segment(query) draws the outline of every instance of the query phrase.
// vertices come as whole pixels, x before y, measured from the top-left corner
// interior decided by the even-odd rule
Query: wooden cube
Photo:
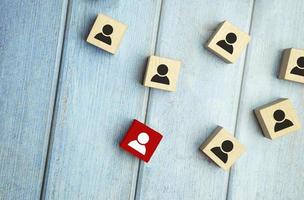
[[[181,62],[177,60],[172,60],[172,59],[155,56],[150,56],[149,58],[147,67],[144,80],[144,86],[149,87],[166,90],[171,91],[176,91],[176,89],[178,78]]]
[[[283,136],[300,129],[301,128],[301,124],[291,103],[288,99],[279,99],[275,101],[260,107],[254,110],[257,118],[264,134],[266,137],[272,139]]]
[[[279,78],[291,81],[302,83],[304,83],[304,49],[300,49],[290,48],[291,49],[286,49],[283,54],[283,56],[281,66],[279,77]]]
[[[149,162],[149,161],[154,153],[159,144],[163,137],[162,135],[146,125],[136,120],[135,119],[131,125],[131,126],[121,142],[120,143],[120,147],[132,154],[140,159],[146,161],[144,162]]]
[[[105,15],[101,14],[99,14],[96,19],[94,24],[88,36],[87,41],[87,42],[100,48],[113,54],[116,52],[127,29],[126,25],[111,18]]]
[[[245,151],[245,146],[239,143],[239,141],[232,135],[228,133],[225,129],[221,127],[217,127],[211,136],[209,136],[207,140],[200,146],[200,150],[202,151],[212,160],[219,166],[223,169],[227,171],[230,169],[230,168],[236,161]]]
[[[227,21],[225,21],[221,23],[216,31],[211,37],[207,44],[206,43],[206,48],[210,50],[222,58],[227,62],[230,63],[234,63],[248,44],[250,40],[250,36],[246,33],[241,31],[235,26]]]

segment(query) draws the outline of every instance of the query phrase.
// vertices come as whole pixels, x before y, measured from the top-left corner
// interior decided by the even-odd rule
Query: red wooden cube
[[[160,142],[163,136],[159,133],[142,123],[136,120],[135,119],[131,125],[131,126],[123,139],[120,144],[120,147],[132,154],[140,159],[145,161],[145,163],[149,161]]]

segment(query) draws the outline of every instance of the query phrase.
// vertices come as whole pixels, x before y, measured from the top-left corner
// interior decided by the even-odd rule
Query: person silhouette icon
[[[113,32],[113,27],[111,25],[107,24],[103,26],[102,31],[101,33],[96,34],[94,38],[107,44],[110,45],[112,44],[112,41],[110,36]]]
[[[299,57],[297,60],[297,66],[296,66],[291,70],[291,74],[299,75],[300,76],[304,76],[304,57]]]
[[[219,46],[228,52],[228,53],[233,54],[234,48],[232,44],[234,44],[236,42],[237,38],[236,34],[231,32],[226,35],[226,39],[225,40],[221,40],[216,43]]]
[[[168,85],[170,84],[170,82],[167,76],[166,75],[168,72],[168,67],[164,64],[162,64],[158,66],[157,70],[157,74],[152,77],[151,81],[154,82],[155,82]]]
[[[145,144],[147,144],[149,140],[149,135],[146,133],[143,132],[141,133],[137,136],[137,140],[134,140],[128,143],[128,146],[132,147],[135,150],[143,155],[147,154],[146,153],[146,148]]]
[[[233,147],[233,143],[230,141],[228,140],[226,140],[222,142],[221,147],[215,147],[210,150],[219,158],[219,159],[225,163],[227,163],[228,157],[228,153],[232,151]]]
[[[274,131],[277,132],[279,131],[287,128],[293,126],[293,125],[292,121],[289,120],[285,118],[285,114],[284,111],[283,111],[279,109],[280,110],[276,110],[273,114],[274,119],[277,121],[274,128]]]

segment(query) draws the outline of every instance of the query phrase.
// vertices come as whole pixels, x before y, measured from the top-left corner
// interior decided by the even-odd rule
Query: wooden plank
[[[59,65],[60,60],[66,10],[66,1],[57,0],[47,1],[34,1],[2,0],[0,3],[0,11],[1,15],[0,22],[0,120],[0,199],[26,200],[39,199],[44,170],[45,159],[53,110],[55,93],[57,81]]]
[[[290,99],[300,119],[302,126],[304,121],[303,94],[303,85],[278,79],[277,77],[279,70],[283,49],[293,47],[300,48],[304,48],[304,39],[303,41],[304,30],[301,28],[304,23],[303,1],[299,0],[286,0],[273,2],[263,1],[256,1],[252,26],[252,42],[248,54],[248,60],[245,69],[240,108],[238,120],[237,132],[237,136],[246,146],[248,151],[242,162],[238,163],[231,175],[228,199],[243,199],[250,200],[263,199],[267,200],[280,199],[303,199],[304,191],[304,179],[303,174],[304,158],[302,152],[304,152],[304,145],[303,128],[298,132],[272,141],[264,137],[252,110],[257,107],[282,97],[286,97]]]
[[[147,58],[154,50],[156,34],[158,24],[160,1],[86,1],[76,0],[71,2],[69,9],[71,11],[68,23],[60,80],[60,84],[56,109],[56,117],[54,121],[52,145],[50,156],[48,172],[44,197],[50,199],[133,199],[138,169],[138,159],[119,148],[119,142],[126,132],[134,118],[143,121],[145,116],[148,90],[142,84]],[[128,29],[117,53],[112,55],[87,43],[86,38],[98,13],[103,13],[127,25]]]
[[[159,39],[157,45],[157,55],[181,60],[182,62],[179,80],[176,93],[169,93],[158,90],[151,91],[147,124],[164,135],[163,141],[148,164],[141,164],[140,178],[136,198],[143,199],[226,199],[227,186],[229,173],[219,168],[199,151],[199,146],[212,132],[218,124],[224,127],[233,134],[235,126],[244,61],[245,51],[235,64],[227,64],[203,47],[220,22],[227,20],[238,26],[242,30],[248,32],[250,23],[253,1],[235,1],[223,2],[203,0],[197,0],[189,2],[177,0],[163,1]],[[236,162],[245,162],[242,157]]]

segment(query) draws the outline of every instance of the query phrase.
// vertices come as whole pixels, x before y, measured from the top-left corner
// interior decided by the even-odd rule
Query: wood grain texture
[[[44,195],[45,199],[52,199],[56,200],[63,199],[133,199],[136,183],[139,162],[137,158],[119,148],[119,143],[129,127],[134,118],[143,121],[146,110],[148,90],[142,84],[147,58],[153,53],[159,16],[160,1],[97,1],[75,0],[70,3],[69,8],[70,12],[68,20],[63,62],[61,67],[60,84],[52,135],[52,144]],[[128,29],[117,53],[113,55],[99,49],[87,43],[86,38],[98,13],[103,13],[127,25]]]
[[[31,1],[1,0],[0,5],[0,102],[0,200],[39,199],[43,180],[47,147],[50,141],[42,199],[60,200],[65,199],[138,199],[148,200],[153,199],[261,200],[292,200],[303,199],[304,191],[304,145],[303,130],[272,141],[264,137],[253,112],[256,107],[280,98],[289,98],[294,106],[303,127],[304,123],[303,85],[277,78],[284,48],[304,48],[303,29],[304,16],[302,0],[284,0],[267,1],[241,0],[221,1],[199,0],[188,1],[172,0],[146,0],[142,1],[104,0],[100,1],[70,0],[55,112],[51,129],[52,116],[65,27],[67,0]],[[243,53],[235,64],[227,64],[203,47],[219,24],[227,20],[246,32],[250,32],[251,39],[247,54]],[[218,167],[207,157],[200,152],[199,147],[218,125],[222,126],[230,132],[246,147],[246,151],[231,169],[230,175]],[[164,135],[163,139],[149,163],[145,164],[119,148],[118,144],[131,124],[134,117]],[[146,88],[142,85],[148,57],[156,51],[157,55],[182,60],[177,89],[175,93]],[[117,54],[113,55],[88,44],[86,39],[98,13],[103,13],[128,25],[128,29]]]
[[[227,20],[239,27],[244,31],[249,31],[252,6],[252,1],[216,1],[198,0],[189,2],[176,0],[163,1],[159,38],[158,38],[156,55],[180,59],[182,63],[178,85],[178,89],[174,94],[157,90],[151,90],[147,120],[147,124],[162,133],[164,137],[149,164],[142,164],[138,189],[136,199],[143,199],[218,199],[225,199],[229,174],[218,167],[198,150],[200,145],[212,132],[218,124],[224,127],[233,134],[236,119],[245,53],[243,54],[235,64],[227,64],[204,48],[205,44],[220,22]],[[244,162],[242,156],[237,162]]]
[[[270,200],[274,199],[287,200],[303,199],[304,191],[304,159],[303,155],[304,149],[304,145],[303,129],[295,133],[272,141],[264,137],[252,111],[254,108],[282,97],[289,98],[296,110],[301,122],[302,126],[304,121],[303,94],[303,85],[279,79],[277,77],[279,71],[283,50],[290,47],[303,48],[304,44],[303,36],[304,31],[301,27],[304,22],[303,1],[299,0],[287,0],[270,2],[266,1],[256,1],[254,12],[251,35],[253,39],[248,52],[248,60],[245,69],[240,108],[236,135],[245,145],[248,151],[242,162],[238,163],[233,170],[231,175],[228,199],[244,199],[248,200],[265,199]]]
[[[47,1],[32,1],[2,0],[0,3],[0,31],[1,35],[0,40],[0,199],[25,200],[39,199],[41,186],[44,172],[44,167],[49,134],[50,124],[52,116],[59,66],[66,8],[66,1],[57,0]]]

